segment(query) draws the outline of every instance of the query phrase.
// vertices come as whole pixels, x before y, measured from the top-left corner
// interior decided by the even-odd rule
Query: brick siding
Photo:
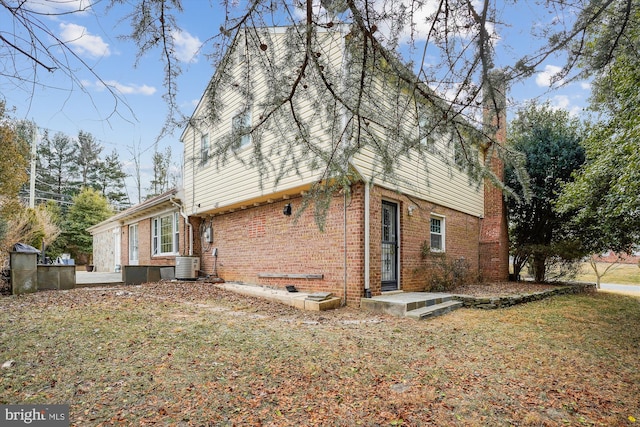
[[[312,205],[296,219],[296,211],[302,203],[302,198],[292,198],[203,219],[191,218],[195,232],[195,247],[202,248],[201,269],[210,275],[215,273],[224,280],[281,287],[292,284],[301,291],[314,292],[330,292],[339,297],[344,297],[345,268],[344,197],[339,194],[334,196],[322,232],[316,224]],[[467,260],[474,272],[478,271],[480,219],[421,200],[410,200],[405,196],[375,186],[370,193],[370,243],[370,282],[373,295],[381,294],[381,207],[383,199],[399,203],[401,288],[406,291],[424,291],[427,287],[424,271],[418,275],[416,271],[423,263],[420,254],[421,245],[430,238],[430,214],[434,212],[446,217],[446,254],[453,258]],[[347,304],[357,306],[364,293],[364,183],[355,184],[347,200],[346,262]],[[262,273],[281,275],[286,274],[322,274],[322,279],[296,279],[277,277],[258,277]],[[201,224],[209,224],[210,220],[214,231],[214,243],[201,242]],[[283,207],[289,203],[293,206],[293,216],[283,215]],[[407,209],[410,205],[416,207],[410,217]],[[217,260],[212,255],[212,249],[217,247]]]

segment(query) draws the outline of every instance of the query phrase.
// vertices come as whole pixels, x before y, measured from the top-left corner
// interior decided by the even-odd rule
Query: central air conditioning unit
[[[198,272],[200,269],[200,258],[192,256],[180,256],[176,258],[175,273],[175,278],[178,280],[195,280],[198,276]]]

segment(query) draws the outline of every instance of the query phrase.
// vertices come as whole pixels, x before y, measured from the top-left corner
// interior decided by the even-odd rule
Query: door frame
[[[120,268],[121,262],[121,227],[117,227],[113,230],[114,238],[114,260],[113,271],[118,271],[118,268]]]
[[[139,226],[138,222],[133,224],[129,224],[128,229],[128,261],[129,265],[139,265]],[[133,227],[135,230],[135,235],[136,259],[132,259],[132,246],[132,242],[133,236],[131,232]]]
[[[400,290],[400,285],[400,220],[399,216],[400,210],[400,204],[396,201],[382,199],[381,212],[381,238],[380,242],[381,254],[381,263],[380,267],[381,277],[381,292]],[[385,216],[385,206],[390,207],[393,211],[393,223],[389,225],[392,226],[390,240],[384,240],[385,236],[384,224]],[[392,258],[393,268],[391,272],[395,277],[385,280],[385,271],[384,267],[385,259],[385,251],[392,250]]]

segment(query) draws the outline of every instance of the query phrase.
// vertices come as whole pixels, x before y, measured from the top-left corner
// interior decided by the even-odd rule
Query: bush
[[[416,273],[423,275],[426,282],[425,290],[436,292],[448,292],[464,284],[475,283],[479,281],[477,276],[472,273],[470,263],[464,257],[454,258],[444,253],[432,252],[428,241],[424,241],[421,247],[421,256],[423,265],[417,269]]]

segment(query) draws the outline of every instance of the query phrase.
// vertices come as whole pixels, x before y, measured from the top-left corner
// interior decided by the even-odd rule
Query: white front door
[[[138,265],[138,224],[133,224],[129,226],[129,265]]]

